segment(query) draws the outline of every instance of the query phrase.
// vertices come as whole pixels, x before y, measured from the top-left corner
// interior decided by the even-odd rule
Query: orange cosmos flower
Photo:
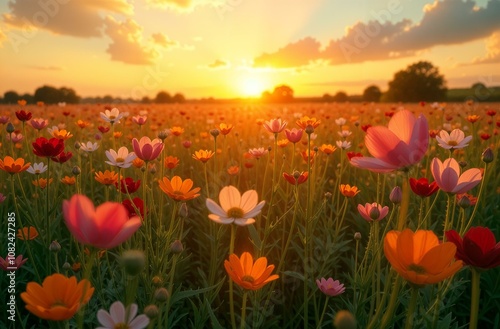
[[[74,136],[68,131],[64,129],[60,129],[56,127],[51,128],[53,129],[48,129],[49,132],[54,138],[66,140]]]
[[[289,140],[287,139],[280,139],[282,140],[278,140],[277,143],[278,146],[283,148],[287,146],[289,142]]]
[[[408,228],[401,232],[393,230],[388,232],[384,239],[384,252],[386,257],[393,267],[403,278],[412,283],[418,285],[432,284],[440,282],[454,275],[463,265],[461,260],[453,262],[456,252],[456,246],[451,242],[440,243],[439,239],[433,231],[427,230],[417,230],[415,233]]]
[[[466,118],[469,122],[473,123],[477,122],[480,118],[478,115],[468,115]]]
[[[218,127],[217,127],[222,135],[227,135],[232,130],[233,126],[234,125],[224,123],[220,123]]]
[[[51,177],[48,182],[46,178],[38,178],[40,179],[33,180],[32,183],[33,185],[42,188],[40,189],[45,189],[47,186],[53,182],[53,179]]]
[[[31,163],[25,163],[25,160],[22,158],[18,158],[14,160],[13,158],[9,156],[5,156],[4,160],[0,159],[0,169],[1,169],[11,174],[19,173],[25,171],[30,167]]]
[[[115,133],[114,131],[113,136],[115,139],[118,138],[122,137],[123,133],[119,131],[116,132]]]
[[[26,309],[41,319],[56,321],[60,321],[67,320],[73,317],[75,313],[79,310],[81,306],[86,304],[92,296],[94,289],[88,280],[84,279],[77,283],[75,275],[69,278],[59,273],[55,273],[45,278],[41,286],[35,282],[29,282],[26,288],[26,292],[21,293],[21,297],[26,304]]]
[[[200,137],[200,138],[205,139],[209,137],[210,136],[208,132],[201,132],[199,133]]]
[[[193,185],[193,181],[191,179],[187,179],[183,181],[179,176],[174,176],[171,181],[166,177],[159,181],[160,189],[172,199],[178,201],[185,201],[193,199],[199,196],[200,187],[198,187],[191,189]]]
[[[83,129],[91,125],[90,122],[89,122],[79,119],[76,123],[79,127]]]
[[[175,126],[170,129],[170,133],[175,136],[180,136],[183,132],[184,134],[184,129],[180,127],[176,126]]]
[[[227,173],[232,176],[237,175],[239,172],[239,166],[229,166],[231,167],[227,168]]]
[[[225,260],[224,265],[226,271],[232,280],[241,287],[248,290],[258,290],[268,283],[279,278],[278,274],[271,275],[271,273],[274,269],[274,265],[267,266],[267,257],[260,257],[254,262],[252,255],[248,252],[244,252],[239,259],[234,253],[229,256],[229,260]]]
[[[169,169],[173,169],[177,167],[179,163],[180,162],[178,158],[174,156],[167,156],[164,160],[164,167]]]
[[[205,163],[214,155],[214,152],[210,150],[198,150],[200,151],[195,151],[195,155],[194,153],[192,156],[194,159],[202,162]]]
[[[27,227],[23,227],[22,229],[18,229],[17,235],[16,236],[21,240],[32,240],[36,238],[39,234],[35,227],[31,226]]]
[[[74,176],[70,177],[69,176],[65,176],[65,177],[61,179],[61,182],[66,185],[74,185],[76,182],[76,178]]]
[[[301,153],[303,160],[307,163],[309,160],[312,166],[316,153],[313,149],[312,151],[311,149],[310,154],[308,150],[304,150],[306,151],[302,151]]]
[[[324,153],[328,155],[332,154],[337,148],[334,146],[330,144],[322,144],[319,149]]]
[[[296,171],[292,174],[290,174],[286,172],[283,172],[283,176],[286,181],[293,185],[299,185],[307,181],[308,177],[308,172],[300,172]]]
[[[305,116],[300,119],[296,121],[296,123],[300,128],[305,130],[306,127],[310,125],[311,126],[314,128],[318,127],[321,122],[321,121],[313,117],[314,118],[310,118],[307,116]]]
[[[142,159],[138,158],[136,158],[132,161],[132,165],[136,168],[140,169],[144,164],[145,163]]]
[[[104,185],[113,185],[117,182],[118,178],[118,174],[113,171],[106,170],[104,173],[100,171],[95,173],[95,180]]]
[[[27,103],[27,101],[23,99],[17,101],[18,105],[23,106],[25,106]]]
[[[352,186],[352,187],[348,184],[341,184],[339,188],[340,188],[340,192],[346,197],[351,198],[360,193],[360,191],[356,186]]]

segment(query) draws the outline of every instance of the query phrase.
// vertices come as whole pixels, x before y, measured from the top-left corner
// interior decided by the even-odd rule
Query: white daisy
[[[129,168],[132,164],[133,160],[137,157],[135,153],[133,152],[129,152],[127,148],[123,146],[116,152],[115,150],[111,149],[110,150],[105,152],[106,155],[109,161],[106,161],[108,164],[122,168]]]
[[[463,131],[459,129],[455,129],[449,134],[445,130],[441,130],[438,136],[436,136],[436,140],[438,141],[438,145],[446,149],[458,149],[465,148],[471,140],[472,136],[465,137],[465,135]]]
[[[29,173],[38,175],[47,171],[48,167],[47,165],[46,165],[42,162],[38,163],[34,163],[32,166],[31,164],[27,170]]]
[[[116,108],[114,108],[110,110],[105,110],[105,112],[100,112],[100,117],[107,122],[111,123],[112,124],[119,121],[127,115],[129,113],[123,112],[119,113],[121,112]]]
[[[136,329],[143,329],[147,327],[149,323],[149,318],[143,314],[136,317],[138,309],[138,307],[135,303],[131,304],[126,308],[124,306],[120,301],[116,301],[111,305],[109,314],[106,310],[100,309],[97,313],[97,317],[99,322],[101,326],[95,329],[113,329],[117,328]]]
[[[83,151],[88,152],[93,152],[99,148],[98,142],[97,144],[96,142],[92,143],[91,141],[86,142],[88,143],[80,143],[80,147]]]

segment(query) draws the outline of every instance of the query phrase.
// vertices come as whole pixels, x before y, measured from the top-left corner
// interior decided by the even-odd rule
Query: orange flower
[[[248,252],[244,252],[239,259],[234,253],[229,256],[229,260],[225,260],[224,265],[226,271],[232,280],[241,287],[248,290],[258,290],[268,283],[279,278],[279,275],[271,275],[271,273],[274,269],[274,265],[267,266],[267,257],[260,257],[254,262],[252,255]]]
[[[200,151],[195,151],[195,155],[194,153],[192,156],[194,159],[202,162],[205,163],[214,155],[214,152],[210,150],[198,150]]]
[[[83,129],[89,126],[90,126],[90,122],[89,122],[79,119],[76,123],[79,127]]]
[[[280,139],[282,140],[278,140],[277,143],[278,146],[283,148],[287,146],[289,142],[289,140],[287,139]]]
[[[65,176],[65,177],[61,179],[61,181],[63,184],[70,185],[74,185],[76,182],[76,178],[74,176],[70,177],[69,176]]]
[[[209,137],[210,136],[208,132],[201,132],[199,133],[200,137],[200,138],[205,139]]]
[[[23,227],[22,229],[18,229],[18,232],[16,236],[21,240],[32,240],[36,238],[39,234],[35,227],[31,226],[27,227]]]
[[[103,249],[98,251],[97,255],[99,259],[102,258],[106,251],[106,249]],[[84,253],[88,256],[90,256],[90,251],[86,246],[84,249]]]
[[[113,185],[117,182],[118,178],[118,174],[113,171],[106,170],[104,173],[100,171],[95,173],[95,180],[104,185]]]
[[[74,136],[71,133],[64,129],[59,129],[56,127],[50,131],[51,134],[54,138],[66,140],[72,137]]]
[[[466,119],[470,122],[473,123],[477,122],[480,118],[478,115],[468,115]]]
[[[81,263],[79,262],[75,262],[77,263],[74,263],[71,267],[74,272],[78,272],[81,268]]]
[[[321,121],[313,117],[314,118],[309,118],[308,116],[304,116],[299,120],[296,121],[296,123],[300,128],[305,130],[306,127],[310,125],[311,126],[314,128],[318,127],[321,122]]]
[[[178,166],[179,163],[179,159],[177,157],[171,156],[167,156],[164,160],[164,167],[169,169],[173,169]]]
[[[232,176],[237,175],[239,172],[239,166],[229,166],[231,167],[227,168],[227,173]]]
[[[356,186],[352,186],[352,187],[348,184],[341,184],[339,188],[340,188],[340,192],[346,197],[351,198],[360,193],[360,191]]]
[[[132,161],[132,165],[136,168],[140,169],[144,164],[145,163],[142,159],[138,158],[136,158]]]
[[[27,103],[27,101],[23,99],[17,101],[18,105],[23,106],[25,106]]]
[[[200,187],[198,187],[191,189],[193,182],[190,178],[183,181],[179,176],[174,176],[171,181],[166,177],[159,181],[159,185],[161,190],[171,198],[177,201],[185,201],[193,199],[199,196]]]
[[[175,126],[170,129],[171,134],[175,136],[180,136],[183,132],[184,134],[184,129],[180,127],[176,126]]]
[[[386,257],[393,267],[403,278],[412,283],[418,285],[432,284],[440,282],[454,275],[464,265],[460,260],[453,262],[456,252],[456,248],[455,244],[448,242],[440,243],[435,233],[429,230],[417,230],[415,233],[408,228],[401,232],[392,230],[388,232],[384,239],[384,252]]]
[[[233,126],[234,125],[224,123],[220,123],[218,127],[219,130],[222,135],[227,135],[232,130]]]
[[[32,183],[33,185],[42,188],[40,189],[45,189],[47,186],[53,182],[53,179],[51,177],[48,182],[46,178],[38,178],[40,179],[33,180]]]
[[[26,292],[21,293],[21,297],[26,304],[26,309],[41,319],[56,321],[62,321],[72,318],[82,305],[86,304],[92,296],[94,289],[88,280],[84,279],[77,283],[75,275],[69,278],[59,273],[55,273],[45,278],[41,286],[35,282],[29,282],[26,288]]]
[[[116,132],[114,132],[113,135],[114,138],[120,138],[123,134],[122,132],[118,131]]]
[[[25,164],[25,160],[22,158],[18,158],[14,160],[13,158],[9,156],[5,156],[4,160],[0,159],[0,169],[1,169],[11,174],[19,173],[24,171],[28,169],[31,164],[29,162]]]
[[[328,155],[332,154],[337,148],[334,146],[330,144],[322,144],[320,148],[319,149],[324,153]]]

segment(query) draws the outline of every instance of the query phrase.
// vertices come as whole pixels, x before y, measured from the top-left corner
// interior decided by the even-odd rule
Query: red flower
[[[363,154],[359,153],[360,152],[355,152],[351,151],[346,153],[349,160],[350,160],[355,157],[363,157]]]
[[[288,182],[293,185],[299,185],[307,181],[308,177],[308,172],[301,172],[295,171],[292,175],[285,172],[283,172],[283,176],[287,182]]]
[[[489,116],[493,116],[492,117],[496,115],[496,111],[494,110],[489,110],[485,113]]]
[[[364,132],[367,132],[368,128],[369,128],[373,126],[370,124],[365,124],[367,125],[362,125],[361,127]]]
[[[410,181],[410,186],[413,192],[419,196],[424,197],[428,197],[438,191],[439,187],[436,182],[432,182],[431,184],[428,183],[428,179],[426,178],[414,179],[416,178],[410,178],[409,183]]]
[[[500,242],[497,243],[494,235],[488,227],[472,227],[467,231],[462,239],[456,231],[452,230],[445,232],[447,240],[455,244],[457,248],[455,258],[458,260],[463,260],[464,264],[484,269],[488,269],[500,266]]]
[[[480,136],[481,139],[483,140],[487,140],[492,137],[491,136],[491,135],[487,133],[482,133]]]
[[[107,133],[110,129],[110,127],[98,126],[98,130],[102,133],[104,134]]]
[[[123,177],[121,180],[121,187],[120,189],[122,193],[126,194],[128,190],[129,195],[130,194],[133,193],[137,191],[141,184],[141,181],[139,180],[138,179],[135,183],[134,180],[132,178],[128,177],[124,179]],[[116,182],[115,185],[118,189],[118,182]]]
[[[15,114],[18,119],[23,122],[30,120],[31,120],[32,116],[32,114],[31,112],[27,112],[23,110],[19,110],[21,111],[16,111]]]
[[[34,154],[40,157],[55,157],[59,155],[64,149],[64,143],[63,139],[51,138],[48,140],[44,137],[38,137],[34,143],[32,143],[33,149]]]
[[[144,203],[142,199],[138,197],[133,198],[133,203],[128,199],[124,200],[122,203],[125,207],[127,211],[129,218],[136,216],[140,215],[136,213],[136,209],[139,210],[141,219],[142,218],[144,218],[144,212],[145,214],[144,207]]]
[[[71,159],[73,155],[71,151],[65,152],[63,151],[55,157],[51,157],[51,160],[55,162],[60,163],[62,164],[66,162],[70,159]]]

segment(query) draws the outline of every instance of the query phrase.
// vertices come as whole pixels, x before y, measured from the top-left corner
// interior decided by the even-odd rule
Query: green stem
[[[246,290],[243,295],[242,307],[241,312],[241,319],[240,328],[243,329],[247,326],[245,326],[246,322],[246,308],[247,298],[248,293]]]
[[[401,284],[401,278],[400,276],[396,276],[391,295],[388,307],[385,314],[383,315],[381,323],[380,328],[387,328],[390,321],[393,320],[393,316],[397,303],[399,296],[399,292]]]
[[[480,290],[480,277],[481,273],[475,269],[471,268],[472,275],[471,286],[471,309],[470,318],[469,329],[477,329],[478,317],[479,312]]]
[[[416,308],[418,296],[419,291],[417,287],[412,287],[411,292],[411,297],[409,305],[407,311],[407,316],[405,325],[405,329],[412,329],[413,327],[413,323],[414,313]]]
[[[402,231],[403,229],[406,225],[406,219],[408,211],[410,198],[410,188],[408,180],[408,176],[406,172],[405,172],[402,184],[402,201],[400,206],[400,210],[398,219],[397,228],[398,231]]]
[[[230,302],[229,300],[230,306],[230,315],[232,327],[234,329],[236,328],[236,323],[234,309],[234,289],[233,282],[231,278],[229,278],[229,294]],[[231,230],[230,245],[229,252],[230,256],[233,252],[234,250],[234,243],[236,231],[236,228],[234,224],[231,224]]]
[[[326,301],[325,301],[323,309],[317,326],[317,329],[321,328],[321,325],[322,323],[327,309],[329,298],[327,297]]]

